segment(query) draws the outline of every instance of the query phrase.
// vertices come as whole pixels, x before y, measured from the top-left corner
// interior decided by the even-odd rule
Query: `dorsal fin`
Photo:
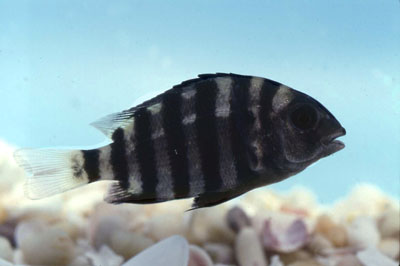
[[[133,122],[134,113],[136,112],[137,108],[131,108],[131,109],[116,113],[110,114],[95,121],[90,124],[92,126],[96,128],[106,135],[107,137],[111,138],[115,130],[119,128],[124,128],[128,125]]]

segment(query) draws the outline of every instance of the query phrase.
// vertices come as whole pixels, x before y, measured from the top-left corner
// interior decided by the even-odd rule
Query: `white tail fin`
[[[83,158],[81,152],[77,150],[36,149],[21,149],[14,152],[14,157],[17,163],[22,167],[30,174],[25,185],[25,194],[32,199],[39,199],[54,195],[83,185],[88,183],[89,181],[86,174],[83,170]],[[80,171],[80,175],[76,178],[76,173]]]

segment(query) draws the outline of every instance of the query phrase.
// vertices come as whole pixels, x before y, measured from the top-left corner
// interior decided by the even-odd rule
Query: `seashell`
[[[188,266],[212,266],[214,265],[210,257],[203,249],[199,247],[194,245],[190,245],[189,250],[189,259]]]
[[[181,266],[187,266],[189,259],[189,245],[187,241],[183,237],[179,236],[172,236],[168,238],[163,240],[143,251],[136,256],[132,258],[121,266],[164,266],[168,265]]]
[[[229,226],[233,231],[237,233],[243,228],[247,226],[250,226],[251,222],[249,217],[247,215],[242,208],[235,206],[237,207],[232,208],[228,211],[226,219]]]
[[[173,235],[184,235],[186,231],[186,227],[185,227],[183,219],[181,215],[168,215],[158,215],[150,218],[144,226],[143,233],[147,236],[157,241],[164,239]]]
[[[364,266],[378,266],[376,265],[383,266],[397,266],[398,264],[397,262],[389,258],[384,255],[374,247],[368,247],[368,248],[364,250],[357,253],[358,258]]]
[[[234,258],[233,250],[230,245],[219,243],[205,243],[203,247],[211,257],[214,262],[216,263],[229,264],[233,264],[234,262],[233,258]]]
[[[371,217],[361,216],[353,221],[347,229],[348,238],[350,245],[361,248],[372,247],[376,247],[380,240],[380,235],[378,231],[377,227],[374,221]]]
[[[147,248],[154,244],[153,240],[140,234],[133,232],[125,230],[117,230],[110,236],[110,247],[118,254],[122,256],[126,259],[129,259]]]
[[[385,238],[387,239],[383,239],[378,245],[378,249],[384,254],[389,257],[393,259],[395,259],[399,258],[400,246],[399,240],[395,238]]]
[[[29,264],[40,265],[66,265],[70,263],[74,254],[74,244],[70,237],[63,231],[58,228],[49,226],[41,221],[28,221],[26,222],[21,222],[17,227],[15,232],[17,245],[21,250],[23,254],[24,261]]]
[[[379,218],[378,225],[380,233],[383,238],[392,237],[396,237],[400,240],[400,214],[398,210],[388,210]]]
[[[274,220],[270,219],[270,220],[265,221],[264,226],[261,233],[261,239],[264,247],[268,250],[275,251],[284,252],[288,253],[296,250],[303,246],[308,242],[309,238],[306,226],[301,219],[295,219],[292,223],[285,227],[279,224],[272,224]]]
[[[284,266],[284,265],[280,259],[279,255],[274,255],[271,257],[271,261],[269,265],[270,266]]]
[[[1,236],[0,237],[0,258],[4,259],[8,261],[12,261],[13,257],[13,250],[10,243],[9,243],[8,239]]]
[[[3,266],[13,266],[16,264],[10,263],[10,262],[5,260],[0,257],[0,265]]]
[[[318,217],[315,227],[315,232],[320,234],[328,240],[336,247],[341,247],[346,246],[348,242],[348,238],[346,229],[344,227],[333,222],[329,216],[326,215],[322,215]]]
[[[237,261],[240,266],[251,266],[255,265],[260,266],[267,266],[267,260],[264,253],[263,249],[257,234],[254,229],[250,227],[246,227],[240,231],[236,238],[235,245],[235,252]]]
[[[120,266],[123,261],[124,261],[122,257],[114,253],[108,246],[104,245],[100,247],[99,251],[90,251],[85,254],[89,259],[91,263],[91,265],[112,266]]]

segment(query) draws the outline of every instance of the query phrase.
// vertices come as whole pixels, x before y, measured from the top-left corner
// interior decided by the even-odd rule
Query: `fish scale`
[[[99,180],[114,180],[105,200],[111,203],[153,203],[182,198],[194,197],[193,208],[212,206],[226,201],[255,188],[280,181],[302,171],[311,164],[343,148],[345,144],[334,139],[345,134],[345,130],[329,111],[313,98],[275,81],[258,77],[218,73],[201,75],[197,78],[185,81],[169,90],[133,108],[105,117],[92,124],[112,140],[112,144],[92,150],[18,150],[15,157],[20,165],[33,173],[28,183],[27,191],[30,198],[42,198]]]

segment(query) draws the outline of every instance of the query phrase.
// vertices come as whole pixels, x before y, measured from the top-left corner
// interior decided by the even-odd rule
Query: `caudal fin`
[[[17,163],[29,173],[29,175],[25,184],[25,194],[32,199],[39,199],[54,195],[89,183],[89,180],[83,168],[83,160],[81,151],[77,150],[38,149],[19,149],[14,153],[14,157]]]

